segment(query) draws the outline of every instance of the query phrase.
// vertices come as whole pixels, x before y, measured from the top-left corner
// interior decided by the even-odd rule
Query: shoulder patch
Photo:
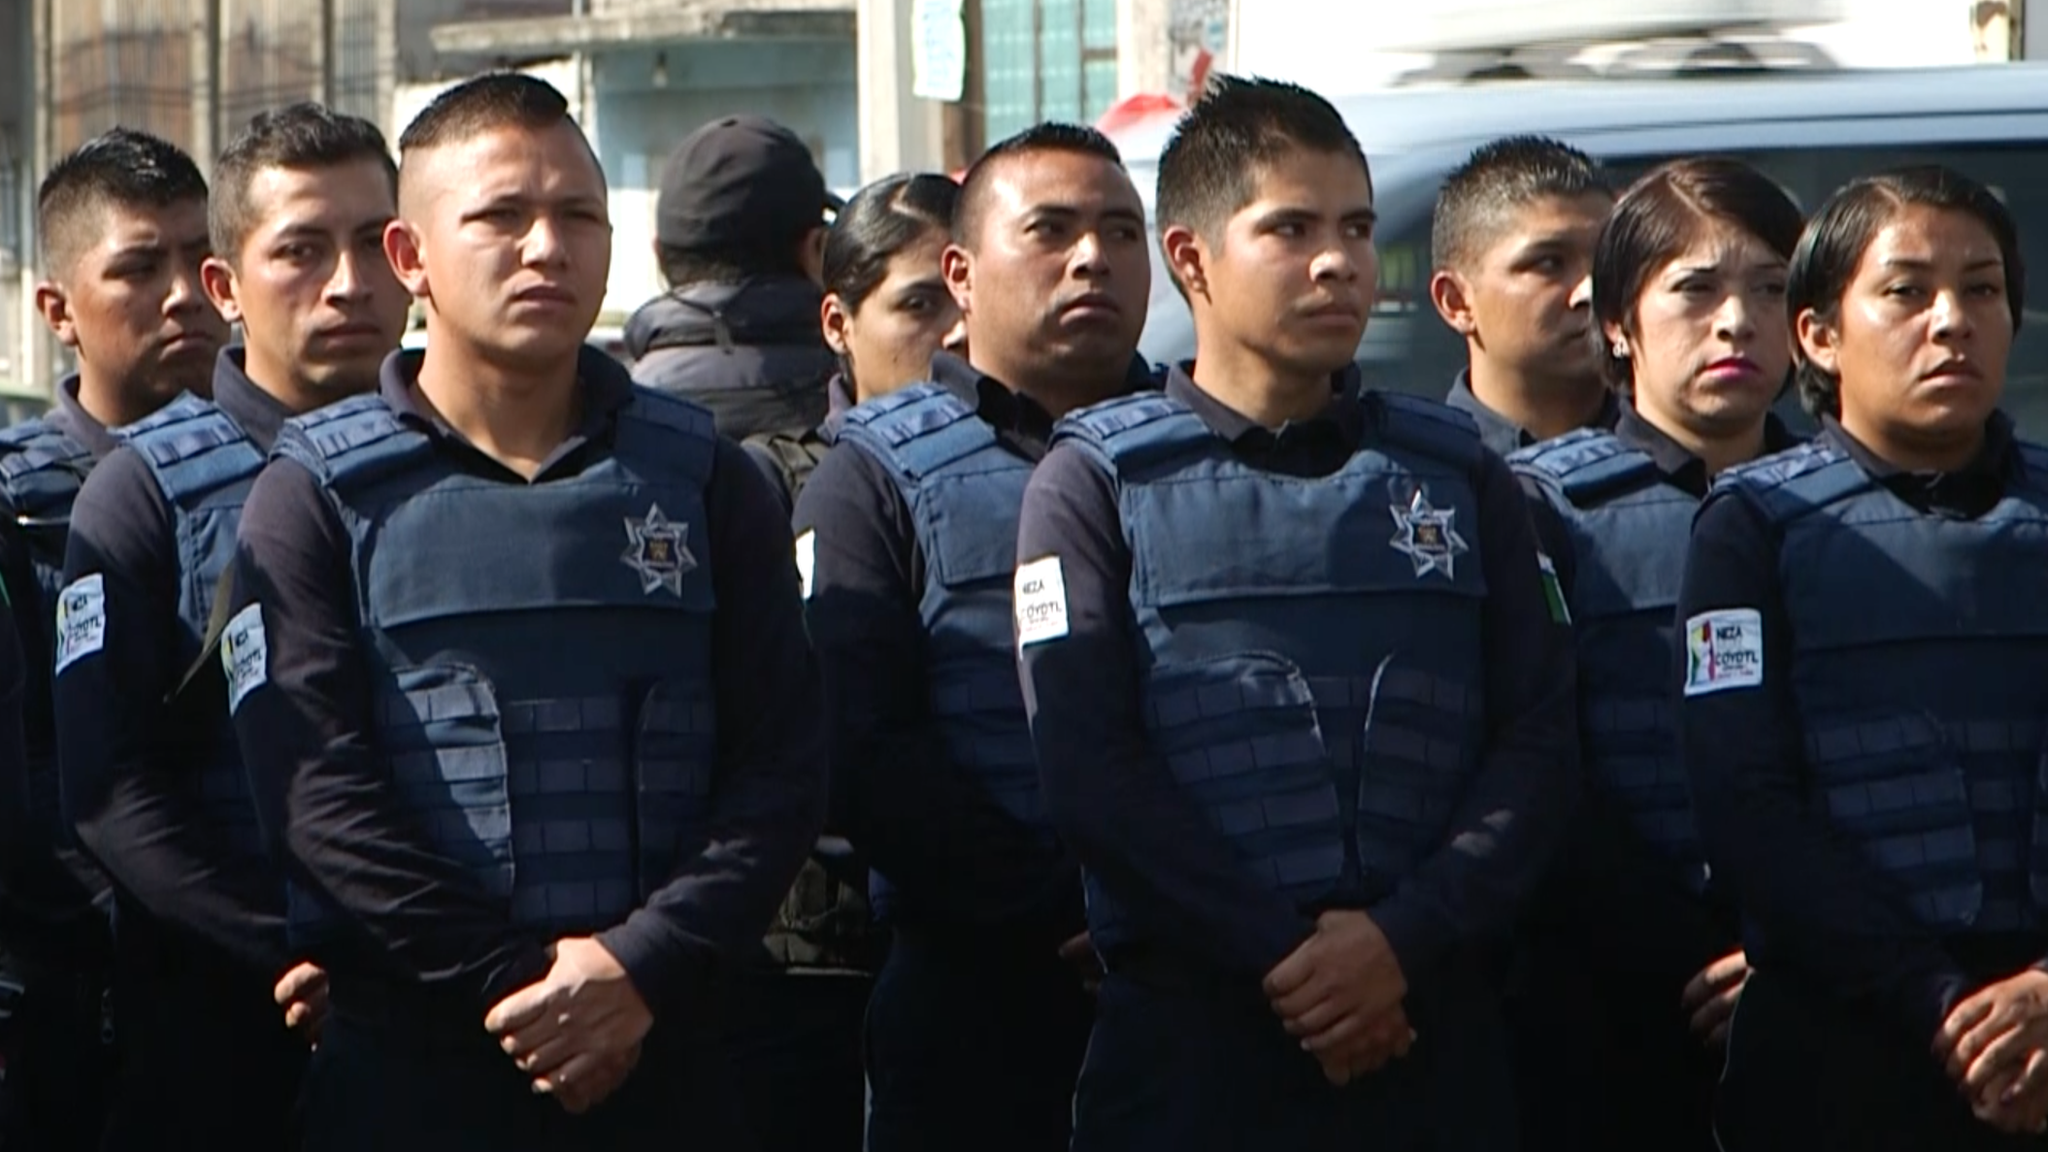
[[[68,584],[58,595],[56,615],[55,673],[61,675],[72,663],[104,649],[107,619],[103,574],[93,573]]]
[[[1752,607],[1711,610],[1688,618],[1685,625],[1687,665],[1684,695],[1691,697],[1734,689],[1759,687],[1763,682],[1763,632],[1760,612]]]
[[[1058,556],[1050,556],[1021,565],[1015,572],[1013,598],[1018,648],[1064,637],[1068,632],[1067,608],[1062,568]]]
[[[807,529],[796,537],[794,543],[795,560],[800,580],[801,597],[807,601],[813,596],[815,574],[816,536],[815,529]]]
[[[248,693],[267,682],[267,637],[259,603],[252,603],[230,618],[221,636],[220,651],[222,664],[229,690],[229,713],[234,714]]]

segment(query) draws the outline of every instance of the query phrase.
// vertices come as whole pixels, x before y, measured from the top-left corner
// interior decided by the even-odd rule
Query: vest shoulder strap
[[[91,467],[91,452],[81,444],[40,418],[0,430],[0,495],[20,516],[43,517],[69,505]]]
[[[1626,444],[1611,433],[1595,429],[1578,429],[1557,438],[1518,450],[1508,458],[1517,472],[1554,483],[1576,506],[1592,507],[1610,498],[1657,482],[1661,476],[1650,454]]]
[[[285,422],[273,454],[298,460],[328,487],[338,490],[358,488],[406,468],[432,452],[426,435],[405,426],[380,396],[365,393]]]
[[[265,458],[241,427],[214,404],[186,393],[141,421],[123,428],[117,435],[143,459],[172,505],[188,509],[221,488],[255,477]]]
[[[1127,472],[1215,442],[1215,435],[1186,405],[1161,393],[1143,392],[1115,398],[1075,411],[1058,422],[1054,440],[1071,437],[1088,443],[1105,456],[1118,472]]]
[[[1843,452],[1824,441],[1816,441],[1726,470],[1716,481],[1716,487],[1727,486],[1749,492],[1773,523],[1781,525],[1868,489],[1874,483],[1866,472]]]
[[[620,434],[618,449],[622,456],[640,458],[636,463],[678,470],[700,489],[710,478],[717,441],[714,418],[706,407],[683,397],[635,385],[632,400],[619,412]]]
[[[848,413],[840,435],[876,455],[898,478],[914,483],[998,443],[993,429],[970,407],[945,386],[934,382],[924,382],[855,407]]]
[[[1464,470],[1476,464],[1484,447],[1478,424],[1467,414],[1438,402],[1402,393],[1374,391],[1367,393],[1367,402],[1376,407],[1380,431],[1389,443],[1448,462]]]

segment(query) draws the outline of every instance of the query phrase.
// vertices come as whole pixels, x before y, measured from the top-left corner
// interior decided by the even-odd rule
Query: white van
[[[1618,187],[1663,160],[1697,154],[1733,155],[1770,174],[1808,211],[1854,176],[1909,163],[1945,163],[1994,188],[2017,217],[2026,262],[2038,278],[2011,363],[2005,406],[2031,438],[2048,440],[2048,334],[2041,331],[2048,306],[2048,63],[1879,72],[1824,72],[1754,78],[1499,84],[1473,88],[1386,91],[1334,100],[1366,150],[1379,206],[1380,294],[1357,357],[1375,386],[1441,398],[1464,361],[1464,345],[1439,319],[1428,298],[1430,220],[1434,197],[1444,176],[1481,143],[1508,134],[1541,133],[1575,145],[1605,163]],[[1153,299],[1141,350],[1152,361],[1180,361],[1193,355],[1189,315],[1158,260],[1155,244]],[[1159,124],[1121,137],[1126,159],[1149,204],[1156,178],[1156,159],[1171,125]]]

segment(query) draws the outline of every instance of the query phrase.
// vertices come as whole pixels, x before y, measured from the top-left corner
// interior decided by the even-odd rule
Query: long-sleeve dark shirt
[[[70,662],[55,678],[55,702],[64,808],[86,849],[114,879],[125,919],[145,915],[165,933],[203,941],[253,972],[275,978],[290,966],[284,943],[282,875],[237,852],[202,808],[200,769],[233,736],[225,724],[225,695],[219,676],[203,674],[173,696],[192,656],[180,642],[179,599],[185,564],[172,510],[152,473],[135,449],[124,447],[109,455],[89,477],[74,507],[65,574],[67,585],[94,574],[103,582],[106,625],[103,649]],[[266,453],[289,411],[242,373],[239,348],[222,351],[214,376],[214,403]]]
[[[1461,370],[1445,398],[1444,403],[1471,416],[1480,429],[1482,441],[1491,449],[1504,456],[1538,442],[1537,437],[1487,405],[1471,390],[1469,370]],[[1586,427],[1613,429],[1622,414],[1622,407],[1613,392],[1605,392],[1598,411]]]
[[[547,974],[551,941],[513,924],[507,902],[492,898],[463,866],[432,847],[423,827],[396,802],[390,765],[376,747],[372,684],[346,532],[331,500],[303,465],[281,457],[260,475],[240,523],[236,607],[261,603],[268,651],[267,681],[244,697],[234,718],[265,826],[285,829],[288,867],[341,909],[358,930],[331,955],[339,999],[345,974],[400,980],[474,1006],[479,1018],[496,1001]],[[807,642],[790,543],[776,496],[739,447],[721,438],[704,495],[716,605],[711,638],[717,738],[712,805],[701,853],[686,861],[629,919],[595,937],[618,959],[656,1016],[691,1011],[716,960],[754,949],[823,822],[824,781],[817,670]],[[531,484],[568,481],[611,457],[620,412],[635,389],[618,365],[592,350],[579,362],[582,422],[541,466]],[[472,445],[416,398],[417,354],[398,354],[386,362],[380,393],[401,420],[426,434],[436,451],[479,480],[520,487],[530,483]]]
[[[106,914],[99,904],[109,898],[106,876],[80,850],[57,810],[56,739],[52,694],[54,604],[46,598],[35,573],[34,554],[46,549],[52,563],[61,567],[65,524],[27,527],[11,522],[0,530],[0,581],[4,581],[26,673],[20,706],[25,758],[0,781],[0,805],[10,809],[0,820],[24,833],[7,842],[5,892],[0,902],[9,947],[42,963],[68,969],[101,961],[107,936]],[[47,426],[71,438],[90,453],[92,465],[114,451],[119,442],[79,403],[79,379],[72,375],[59,384],[52,409],[41,418]],[[43,773],[46,777],[31,785],[30,773]]]
[[[1260,883],[1174,781],[1141,722],[1137,626],[1129,595],[1132,563],[1113,478],[1095,456],[1077,444],[1055,444],[1030,481],[1020,528],[1019,561],[1058,556],[1064,581],[1068,630],[1064,637],[1022,648],[1023,681],[1049,807],[1078,855],[1151,935],[1208,967],[1256,982],[1314,929],[1307,912]],[[1505,932],[1552,847],[1578,776],[1570,632],[1552,619],[1541,582],[1527,504],[1505,462],[1488,451],[1474,473],[1478,502],[1477,543],[1488,591],[1482,613],[1487,744],[1480,767],[1464,792],[1444,843],[1370,910],[1405,971],[1424,971],[1454,949]],[[1370,392],[1361,397],[1355,370],[1339,376],[1326,414],[1269,431],[1224,406],[1177,369],[1168,375],[1166,394],[1184,403],[1248,465],[1302,478],[1329,475],[1377,440],[1377,402]]]
[[[1659,972],[1682,981],[1738,946],[1738,927],[1731,899],[1716,886],[1702,899],[1692,898],[1677,885],[1674,869],[1637,831],[1618,798],[1610,795],[1588,774],[1580,802],[1531,914],[1537,922],[1565,932],[1572,951],[1596,966],[1609,966],[1627,973]],[[1704,462],[1630,407],[1624,407],[1612,431],[1619,441],[1648,455],[1665,483],[1702,500],[1712,481]],[[1554,564],[1567,603],[1576,593],[1577,549],[1561,515],[1535,480],[1525,480],[1539,542]],[[1795,446],[1799,441],[1774,415],[1766,418],[1763,452],[1768,455]],[[1664,677],[1666,667],[1642,668],[1644,677]],[[1673,989],[1669,1009],[1677,1012],[1677,989]]]
[[[873,453],[842,443],[819,466],[799,499],[793,526],[815,558],[806,616],[825,671],[835,809],[855,846],[901,892],[889,916],[899,924],[944,908],[947,920],[974,909],[985,913],[984,928],[1001,924],[1029,935],[1080,931],[1079,875],[1070,857],[1008,813],[948,753],[931,718],[925,630],[918,608],[926,583],[926,561],[909,505],[897,483]],[[1043,457],[1054,422],[1043,407],[943,352],[933,362],[933,376],[993,427],[1003,447],[1027,461]],[[1139,365],[1133,365],[1132,387],[1150,386]]]
[[[1713,610],[1752,608],[1762,617],[1762,684],[1684,697],[1680,709],[1682,746],[1701,836],[1718,880],[1727,881],[1756,932],[1749,939],[1751,964],[1797,976],[1804,987],[1884,1012],[1916,1041],[1928,1044],[1972,976],[1943,940],[1920,926],[1884,878],[1834,833],[1808,800],[1805,745],[1793,687],[1791,632],[1780,581],[1779,538],[1756,503],[1735,487],[1715,488],[1696,519],[1677,615],[1680,622]],[[1819,434],[1916,509],[1974,518],[1995,506],[2019,461],[2007,420],[1994,416],[1985,449],[1974,463],[1950,474],[1906,473],[1884,463],[1830,419]]]

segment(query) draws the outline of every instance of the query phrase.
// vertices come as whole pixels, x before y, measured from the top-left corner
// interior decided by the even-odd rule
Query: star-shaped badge
[[[1423,487],[1417,484],[1405,508],[1397,503],[1389,506],[1397,529],[1390,545],[1413,560],[1415,576],[1419,578],[1438,571],[1448,579],[1455,579],[1455,556],[1470,550],[1453,526],[1456,508],[1437,509],[1432,506]]]
[[[652,505],[644,518],[624,518],[630,545],[620,559],[640,576],[643,593],[649,594],[664,588],[679,599],[682,594],[682,576],[698,566],[686,544],[688,525],[670,523],[657,505]]]

